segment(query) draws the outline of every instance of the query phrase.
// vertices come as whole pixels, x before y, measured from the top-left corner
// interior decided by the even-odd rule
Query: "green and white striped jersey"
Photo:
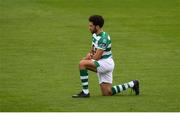
[[[111,46],[111,40],[109,35],[105,32],[101,32],[101,33],[97,35],[94,33],[92,37],[92,42],[93,50],[95,53],[97,49],[101,49],[104,50],[103,54],[101,58],[102,59],[112,57]]]

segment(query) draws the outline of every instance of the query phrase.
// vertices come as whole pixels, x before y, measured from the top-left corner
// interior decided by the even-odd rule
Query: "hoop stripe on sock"
[[[84,85],[83,88],[84,89],[88,89],[88,85]]]
[[[122,85],[118,85],[120,89],[120,91],[123,91]]]
[[[81,82],[87,82],[89,80],[87,79],[81,79]]]
[[[119,93],[129,88],[132,88],[134,85],[133,81],[129,81],[131,82],[125,83],[122,85],[113,86],[111,89],[112,91],[112,95]]]
[[[116,86],[118,92],[116,93],[120,92],[120,87],[118,86]]]
[[[82,87],[83,92],[87,94],[89,93],[88,84],[88,74],[86,69],[82,69],[84,70],[80,70],[80,76]]]
[[[128,84],[126,82],[124,85],[127,90],[128,88]]]
[[[123,84],[122,86],[123,90],[126,90],[125,86]]]

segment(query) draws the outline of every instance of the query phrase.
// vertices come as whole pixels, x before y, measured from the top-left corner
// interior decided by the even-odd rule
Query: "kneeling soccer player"
[[[103,28],[104,21],[103,17],[99,15],[93,15],[89,17],[89,29],[92,34],[92,46],[90,51],[83,60],[80,61],[79,65],[81,84],[82,82],[82,90],[81,92],[71,97],[76,98],[90,97],[90,95],[88,87],[88,70],[95,72],[96,72],[99,79],[99,82],[102,93],[102,95],[107,96],[111,96],[115,94],[119,93],[129,88],[132,88],[136,95],[139,95],[139,82],[138,80],[134,80],[127,83],[125,83],[121,85],[112,86],[112,75],[114,67],[114,62],[112,57],[111,46],[111,41],[110,37],[107,33],[103,31],[102,26]]]

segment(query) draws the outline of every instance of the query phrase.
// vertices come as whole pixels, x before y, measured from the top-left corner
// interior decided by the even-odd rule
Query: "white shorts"
[[[97,61],[93,61],[96,62],[100,65],[97,67],[97,73],[99,81],[99,84],[103,83],[103,82],[112,84],[113,78],[112,74],[114,69],[114,62],[112,58],[109,58],[105,59],[101,59]]]

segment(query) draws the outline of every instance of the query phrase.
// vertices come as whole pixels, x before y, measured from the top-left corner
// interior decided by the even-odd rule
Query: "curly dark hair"
[[[104,20],[102,16],[98,15],[93,15],[89,17],[89,22],[90,22],[94,23],[92,24],[96,26],[98,25],[101,29],[102,28],[104,24]]]

